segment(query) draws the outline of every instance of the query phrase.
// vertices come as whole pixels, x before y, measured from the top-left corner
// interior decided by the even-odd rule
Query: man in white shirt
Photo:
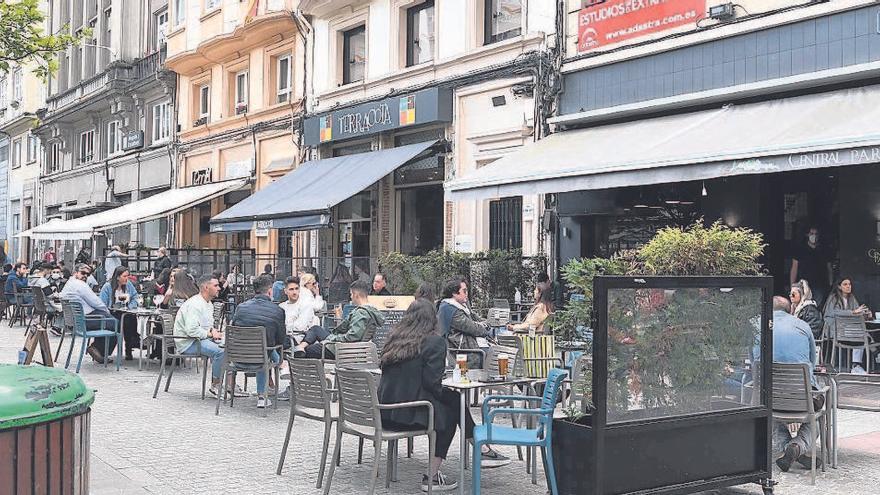
[[[108,308],[94,292],[86,285],[85,280],[92,275],[92,267],[87,264],[80,264],[65,285],[60,294],[61,298],[73,300],[80,303],[86,316],[100,316],[104,318],[87,318],[85,324],[87,329],[92,330],[104,328],[109,329],[115,329],[117,321],[111,314]],[[86,349],[90,356],[97,362],[103,364],[105,360],[104,352],[104,337],[93,338],[92,344]],[[105,337],[111,339],[108,343],[108,354],[112,354],[116,344],[116,337]],[[108,363],[112,361],[109,355],[106,359]]]
[[[285,279],[285,293],[288,299],[278,304],[285,311],[285,321],[286,333],[292,338],[295,332],[295,323],[299,317],[300,307],[298,303],[300,295],[300,281],[298,277],[292,276]]]

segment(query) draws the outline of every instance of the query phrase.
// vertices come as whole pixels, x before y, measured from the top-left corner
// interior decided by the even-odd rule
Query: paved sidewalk
[[[222,493],[301,494],[322,493],[315,488],[323,429],[322,423],[298,419],[282,477],[274,475],[287,420],[287,403],[280,403],[278,410],[270,409],[266,418],[260,417],[254,397],[236,400],[235,408],[221,407],[220,416],[214,416],[215,400],[200,400],[200,377],[192,368],[175,373],[169,393],[161,392],[156,400],[151,397],[157,374],[157,366],[138,372],[137,361],[125,362],[122,372],[96,365],[86,356],[80,376],[97,391],[92,413],[91,486],[92,494],[218,494]],[[780,483],[775,493],[786,495],[845,493],[849,494],[874,493],[880,485],[880,414],[857,411],[840,411],[840,468],[818,474],[816,486],[809,486],[809,473],[798,468],[774,475]],[[352,437],[344,437],[341,466],[334,477],[331,492],[337,494],[366,493],[373,450],[366,445],[363,465],[356,464],[357,443]],[[489,494],[546,494],[546,489],[539,466],[538,485],[531,485],[523,462],[515,461],[506,467],[483,471],[483,492]],[[399,481],[384,489],[384,458],[380,466],[377,493],[411,494],[420,492],[418,486],[426,461],[427,441],[418,439],[412,460],[402,456],[399,463]],[[13,363],[24,340],[22,327],[9,328],[6,320],[0,323],[0,362]],[[457,437],[442,471],[457,480],[458,441]],[[720,494],[762,493],[757,486],[716,492]],[[515,460],[515,449],[501,449],[504,453]]]

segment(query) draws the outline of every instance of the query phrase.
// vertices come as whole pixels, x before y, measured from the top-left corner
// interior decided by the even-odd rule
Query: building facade
[[[553,62],[550,53],[556,30],[556,2],[516,0],[458,1],[446,0],[302,1],[301,10],[310,18],[314,35],[309,106],[304,139],[313,160],[386,150],[418,143],[432,143],[427,150],[333,208],[333,227],[306,234],[292,234],[295,255],[371,259],[392,251],[416,255],[443,248],[471,252],[491,249],[522,249],[527,255],[543,251],[540,223],[544,197],[531,195],[452,203],[445,198],[444,183],[451,178],[464,176],[537,138],[547,109],[542,98]],[[317,244],[305,235],[320,237]]]
[[[53,218],[72,219],[145,198],[169,188],[173,182],[173,124],[175,75],[162,67],[169,16],[167,0],[132,2],[117,0],[94,0],[78,1],[60,0],[49,2],[49,20],[52,31],[68,25],[73,33],[91,33],[83,42],[60,54],[59,70],[49,81],[45,108],[38,112],[41,122],[35,131],[43,145],[43,159],[40,191],[39,222],[44,223]],[[154,221],[116,229],[95,238],[98,252],[109,243],[157,246],[167,243],[167,220]],[[63,244],[65,258],[72,259],[83,239]]]
[[[178,247],[217,248],[252,248],[267,254],[275,253],[277,248],[277,232],[258,232],[212,233],[208,219],[245,198],[295,167],[299,162],[299,128],[302,112],[305,82],[304,59],[305,38],[301,33],[295,1],[287,0],[241,2],[237,0],[172,0],[167,67],[178,73],[178,104],[176,122],[179,130],[177,187],[181,187],[246,178],[250,182],[244,187],[203,203],[189,211],[178,215],[175,233]]]

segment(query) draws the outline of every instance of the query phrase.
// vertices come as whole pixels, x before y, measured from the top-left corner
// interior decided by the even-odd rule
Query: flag
[[[259,5],[259,0],[250,0],[250,1],[245,18],[244,23],[246,24],[250,22],[257,16]]]

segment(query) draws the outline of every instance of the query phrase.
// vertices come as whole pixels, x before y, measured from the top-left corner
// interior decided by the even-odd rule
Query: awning
[[[140,200],[109,210],[69,220],[53,220],[17,235],[39,240],[66,240],[89,239],[98,232],[116,227],[140,223],[167,216],[242,187],[247,183],[247,178],[168,190]]]
[[[556,133],[446,185],[449,199],[456,200],[576,191],[699,180],[738,175],[778,172],[880,162],[880,85],[740,105],[728,105],[718,109]]]
[[[211,232],[247,231],[256,228],[279,228],[303,230],[329,225],[329,209],[364,190],[382,178],[422,153],[435,144],[436,140],[381,150],[307,162],[211,219]]]

